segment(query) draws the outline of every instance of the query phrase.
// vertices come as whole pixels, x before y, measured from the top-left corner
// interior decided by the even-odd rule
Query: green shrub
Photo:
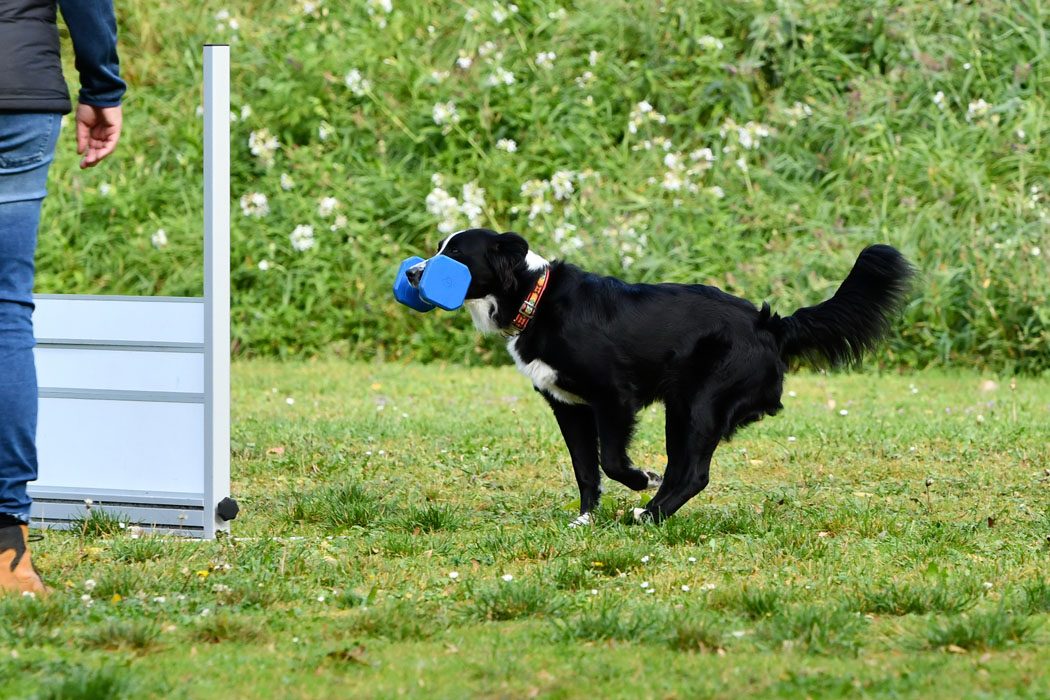
[[[829,296],[865,245],[881,240],[899,246],[922,270],[916,294],[880,361],[897,365],[955,364],[1036,372],[1050,369],[1050,291],[1047,181],[1048,81],[1044,22],[1035,9],[1002,0],[967,5],[841,0],[815,8],[793,0],[729,4],[708,0],[670,0],[658,4],[581,0],[564,9],[542,2],[494,18],[490,5],[399,1],[389,15],[375,3],[328,3],[305,15],[301,4],[242,0],[228,9],[237,27],[208,8],[163,0],[138,0],[119,7],[123,63],[129,84],[124,142],[111,162],[81,174],[69,135],[63,137],[41,228],[38,292],[198,295],[201,290],[202,127],[200,117],[201,43],[232,40],[233,350],[240,355],[308,355],[331,351],[359,358],[485,361],[504,357],[496,340],[479,341],[464,314],[416,314],[395,303],[389,286],[401,258],[431,252],[444,233],[474,224],[521,232],[547,257],[561,256],[634,281],[672,280],[711,283],[786,313]],[[296,251],[290,237],[298,226],[313,226],[313,248]],[[165,247],[150,244],[159,228],[167,232]]]

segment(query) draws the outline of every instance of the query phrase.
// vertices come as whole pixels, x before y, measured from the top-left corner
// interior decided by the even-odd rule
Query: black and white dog
[[[593,274],[560,260],[549,262],[532,251],[520,235],[475,228],[453,234],[441,241],[437,252],[467,265],[472,276],[465,303],[478,330],[507,336],[507,347],[518,368],[550,404],[567,444],[580,493],[580,515],[574,524],[586,524],[601,495],[599,465],[607,476],[637,491],[658,486],[658,492],[636,517],[658,521],[674,513],[708,485],[711,458],[718,444],[738,428],[780,411],[783,377],[792,358],[805,358],[829,365],[856,362],[880,341],[905,300],[913,268],[898,251],[888,245],[872,245],[863,251],[833,298],[784,318],[711,286],[678,284],[633,284]],[[638,411],[657,400],[665,403],[667,467],[663,476],[633,467],[627,453]],[[417,286],[426,262],[407,271],[409,282]]]

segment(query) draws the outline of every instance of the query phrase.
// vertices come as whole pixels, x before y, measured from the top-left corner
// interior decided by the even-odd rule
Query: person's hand
[[[120,136],[122,124],[122,106],[108,107],[100,107],[78,103],[75,117],[76,123],[77,153],[84,155],[80,165],[81,169],[95,166],[114,151]]]

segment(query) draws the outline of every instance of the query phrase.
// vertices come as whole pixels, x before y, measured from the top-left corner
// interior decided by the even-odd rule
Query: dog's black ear
[[[496,236],[488,252],[488,260],[504,291],[511,291],[517,283],[514,274],[514,270],[525,258],[529,250],[528,242],[517,233],[507,232]]]

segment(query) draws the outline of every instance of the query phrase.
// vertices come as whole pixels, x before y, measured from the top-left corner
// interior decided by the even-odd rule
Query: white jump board
[[[99,508],[143,527],[201,534],[204,522],[205,466],[205,307],[201,298],[40,295],[35,300],[34,326],[38,344],[35,350],[40,398],[38,424],[39,479],[29,487],[34,500],[33,522],[60,527],[84,515],[84,498],[91,498]]]

